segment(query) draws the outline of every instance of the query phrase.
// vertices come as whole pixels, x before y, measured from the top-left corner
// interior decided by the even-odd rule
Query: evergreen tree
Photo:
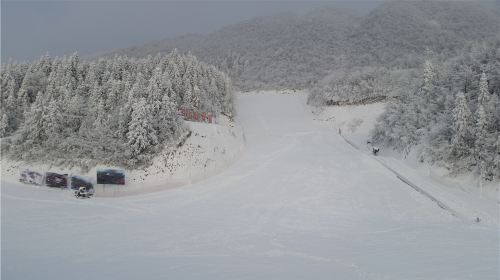
[[[489,166],[493,163],[494,157],[493,150],[488,147],[490,147],[489,142],[493,140],[489,138],[490,136],[488,131],[489,123],[488,116],[483,105],[479,105],[478,112],[477,111],[478,116],[476,126],[475,144],[476,160],[479,172],[481,179],[485,179],[489,178]]]
[[[63,117],[61,113],[61,108],[59,104],[59,101],[55,99],[48,100],[48,105],[43,112],[42,118],[44,129],[47,139],[49,145],[58,145],[65,136],[63,132],[64,127],[63,122]]]
[[[37,97],[35,101],[31,106],[29,111],[26,113],[25,120],[21,128],[21,145],[29,147],[33,144],[39,144],[43,143],[46,139],[44,120],[44,109],[45,107],[44,96],[40,94]]]
[[[128,145],[131,149],[131,153],[135,156],[140,156],[147,150],[158,143],[156,132],[154,129],[150,115],[150,107],[147,102],[145,98],[140,98],[137,102],[133,104],[132,110],[131,121],[130,120],[127,136],[128,141]]]
[[[497,135],[497,140],[495,143],[495,149],[494,161],[493,170],[493,174],[496,178],[500,178],[500,133],[498,134]]]
[[[480,79],[479,85],[478,104],[479,105],[483,104],[481,105],[486,106],[484,105],[488,104],[490,97],[489,99],[490,94],[488,88],[487,76],[485,72],[482,72]]]
[[[0,120],[0,138],[2,138],[8,135],[9,124],[8,123],[8,118],[6,114],[4,112]]]
[[[471,136],[471,113],[466,100],[465,96],[463,92],[459,92],[456,97],[456,102],[455,107],[453,111],[454,127],[454,136],[452,140],[452,146],[453,156],[458,159],[463,159],[470,155],[470,151],[471,145],[470,146]]]
[[[477,118],[476,117],[475,138],[475,145],[476,159],[481,179],[486,179],[488,176],[488,166],[493,163],[494,154],[492,154],[492,150],[488,149],[489,136],[489,130],[491,125],[492,120],[488,111],[487,104],[489,101],[489,95],[486,74],[483,72],[480,79],[478,99],[477,104],[478,108],[476,112]]]

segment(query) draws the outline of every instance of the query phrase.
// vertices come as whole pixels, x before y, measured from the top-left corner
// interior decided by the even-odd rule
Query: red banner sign
[[[212,112],[201,112],[189,110],[183,107],[179,107],[179,114],[185,119],[183,120],[191,121],[202,122],[213,123],[214,119]]]

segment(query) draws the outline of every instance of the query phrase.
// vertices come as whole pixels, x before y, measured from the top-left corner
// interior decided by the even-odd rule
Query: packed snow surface
[[[112,198],[98,197],[87,200],[74,199],[70,192],[20,184],[2,182],[2,279],[307,279],[499,279],[499,235],[497,226],[472,221],[468,219],[451,215],[401,181],[372,157],[353,148],[327,123],[315,119],[302,94],[255,93],[238,95],[238,120],[245,132],[247,145],[241,158],[221,173],[193,184],[154,193]]]

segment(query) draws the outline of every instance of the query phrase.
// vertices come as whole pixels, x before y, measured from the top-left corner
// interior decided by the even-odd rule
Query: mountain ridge
[[[460,1],[449,2],[441,1],[399,1],[384,3],[366,15],[358,15],[331,7],[313,10],[303,15],[283,14],[272,17],[261,17],[227,26],[207,35],[190,35],[158,41],[140,46],[112,51],[109,55],[146,56],[152,54],[168,52],[175,48],[183,52],[191,52],[205,61],[218,67],[229,74],[239,89],[294,87],[302,88],[309,87],[333,70],[358,66],[414,67],[421,64],[423,55],[428,51],[447,56],[452,56],[466,44],[476,41],[486,41],[500,37],[500,12],[487,5]]]

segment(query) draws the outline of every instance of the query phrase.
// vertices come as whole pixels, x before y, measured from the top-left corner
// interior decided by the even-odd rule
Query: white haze
[[[4,62],[9,59],[20,60],[34,60],[47,52],[55,56],[70,54],[76,51],[83,55],[90,55],[161,39],[195,33],[205,34],[216,30],[224,26],[257,17],[283,13],[302,13],[324,5],[338,5],[362,12],[366,12],[375,6],[379,1],[356,1],[352,3],[336,1],[185,1],[29,1],[18,1],[8,0],[1,3],[1,34],[2,48],[1,57]]]

